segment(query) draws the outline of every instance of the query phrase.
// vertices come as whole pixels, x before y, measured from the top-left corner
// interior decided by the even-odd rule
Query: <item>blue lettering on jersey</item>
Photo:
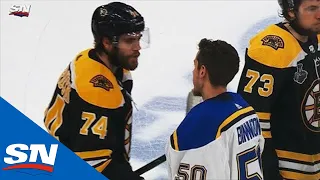
[[[261,135],[261,130],[258,118],[253,118],[249,120],[242,124],[238,127],[237,126],[238,139],[238,143],[239,145],[248,141],[259,135]]]

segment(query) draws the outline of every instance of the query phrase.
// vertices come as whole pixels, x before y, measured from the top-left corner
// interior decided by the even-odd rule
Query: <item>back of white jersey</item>
[[[201,123],[203,116],[204,112],[208,113],[206,105],[204,104],[205,108],[201,111],[201,103],[189,112],[193,114],[187,116],[179,127],[170,138],[170,142],[167,144],[166,151],[169,178],[173,180],[214,180],[235,179],[239,180],[254,179],[263,179],[261,164],[261,155],[264,145],[264,139],[262,135],[258,117],[250,106],[244,107],[235,103],[238,109],[232,113],[221,120],[215,116],[211,116],[211,120],[216,122],[217,126],[209,127],[199,126],[198,124],[209,126],[211,122],[207,120],[210,123]],[[199,138],[198,134],[190,134],[196,132],[195,129],[201,134],[211,127],[212,131],[204,134],[207,135],[212,135],[212,138]],[[196,140],[192,135],[198,137],[196,144],[201,141],[205,141],[200,145],[191,147],[188,141]],[[211,111],[213,114],[218,112]]]

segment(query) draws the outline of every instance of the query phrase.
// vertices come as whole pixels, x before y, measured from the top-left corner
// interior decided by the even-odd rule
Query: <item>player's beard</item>
[[[202,96],[202,93],[198,90],[194,88],[192,91],[193,95],[196,96]]]
[[[122,55],[124,54],[120,52],[118,48],[114,48],[109,54],[110,59],[112,64],[118,67],[119,67],[123,68],[127,70],[131,70],[131,71],[136,69],[138,65],[138,63],[137,61],[132,63],[129,62],[130,58],[136,57],[132,55],[128,56]],[[135,56],[139,56],[139,52],[138,54]]]
[[[193,85],[194,83],[194,88],[192,90],[193,95],[196,96],[202,96],[200,85],[200,84],[195,81],[194,81]]]
[[[199,74],[198,70],[194,69],[193,74],[193,80],[192,78],[193,83],[193,87],[192,92],[194,96],[202,96],[202,91],[201,93],[202,87],[203,85],[201,83],[199,78]]]
[[[317,24],[315,25],[316,27],[311,28],[311,31],[315,33],[313,34],[319,35],[320,33],[320,24]]]
[[[290,25],[298,34],[306,36],[311,36],[316,35],[320,33],[320,25],[318,24],[314,24],[313,27],[306,28],[308,29],[302,27],[300,23],[300,21],[301,21],[299,16],[296,16],[298,17],[294,20],[290,22]]]

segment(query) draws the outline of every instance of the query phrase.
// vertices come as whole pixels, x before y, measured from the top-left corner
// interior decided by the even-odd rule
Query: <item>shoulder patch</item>
[[[97,75],[93,77],[90,81],[90,83],[92,83],[94,87],[97,87],[105,89],[107,91],[111,91],[109,90],[114,88],[114,87],[110,80],[108,80],[105,76],[101,75]]]
[[[284,43],[283,39],[279,36],[275,35],[268,35],[266,36],[261,39],[262,43],[262,45],[267,46],[269,46],[276,50],[279,50],[277,49],[281,48],[283,49],[284,47]]]
[[[282,68],[291,67],[294,62],[301,59],[303,55],[303,51],[300,45],[293,35],[287,31],[276,25],[271,25],[254,36],[250,41],[247,52],[248,58],[252,59],[264,65],[271,67],[278,68]]]

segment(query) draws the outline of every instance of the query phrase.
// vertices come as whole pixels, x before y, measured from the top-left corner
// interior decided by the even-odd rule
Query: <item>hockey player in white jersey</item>
[[[202,96],[203,101],[192,108],[185,118],[171,136],[166,147],[166,156],[168,168],[169,179],[174,180],[217,180],[236,179],[240,180],[253,179],[263,179],[261,163],[261,156],[264,146],[264,139],[262,135],[258,117],[252,107],[238,94],[226,91],[226,86],[234,77],[239,69],[239,57],[237,52],[233,46],[224,41],[220,40],[213,41],[203,38],[199,44],[199,50],[194,61],[193,80],[194,87],[193,94]]]

